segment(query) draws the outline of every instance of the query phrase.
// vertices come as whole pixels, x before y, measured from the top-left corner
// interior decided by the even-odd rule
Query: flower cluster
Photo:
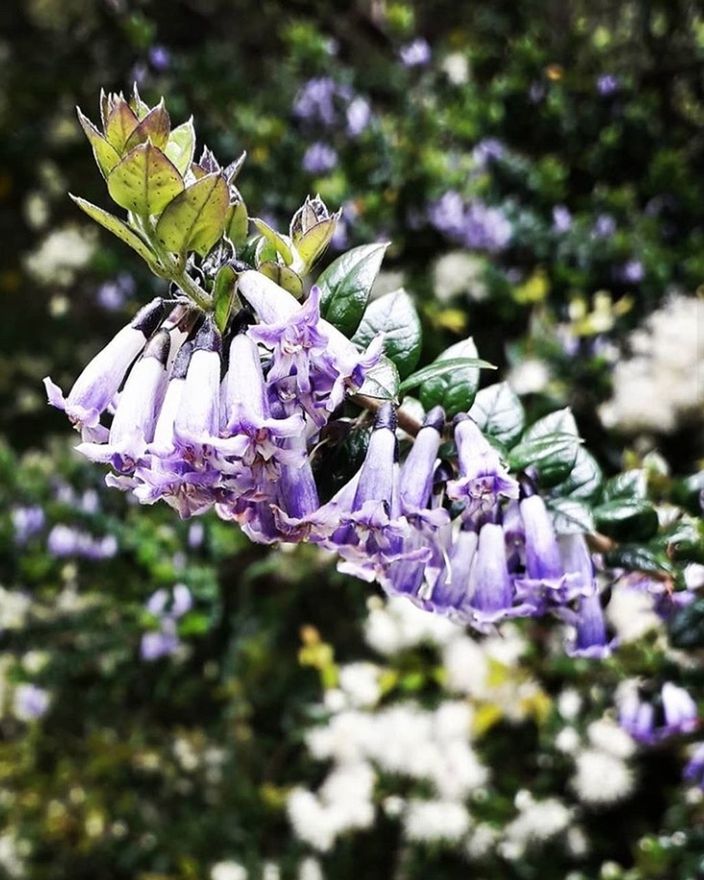
[[[362,466],[328,502],[321,504],[312,458],[327,422],[349,393],[358,391],[381,356],[384,340],[379,334],[363,351],[320,316],[320,289],[314,286],[304,304],[258,272],[247,270],[239,276],[238,291],[245,304],[222,335],[210,317],[181,304],[156,300],[144,308],[85,369],[67,396],[47,378],[49,400],[64,410],[84,437],[78,449],[91,460],[112,465],[107,484],[131,491],[144,504],[164,499],[186,518],[214,507],[221,518],[238,522],[250,538],[259,543],[310,541],[339,555],[339,569],[368,581],[378,580],[389,595],[403,595],[425,609],[487,631],[503,619],[555,613],[575,629],[571,649],[577,655],[602,656],[610,650],[592,559],[582,534],[557,537],[546,504],[527,478],[519,485],[470,414],[456,416],[453,431],[455,455],[439,457],[447,422],[442,406],[431,408],[401,464],[395,408],[389,401],[379,406]],[[109,429],[100,422],[105,411],[113,414]]]

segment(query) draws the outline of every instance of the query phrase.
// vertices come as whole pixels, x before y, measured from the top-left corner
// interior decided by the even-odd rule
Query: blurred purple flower
[[[592,236],[596,238],[607,238],[612,236],[616,230],[616,223],[613,217],[608,214],[602,214],[597,217],[592,230]]]
[[[351,102],[347,108],[346,114],[347,124],[347,132],[350,137],[357,137],[367,128],[371,120],[371,108],[369,103],[364,97],[355,97]]]
[[[337,86],[333,79],[329,77],[320,77],[308,80],[299,91],[294,101],[293,112],[296,117],[311,122],[318,122],[326,126],[331,126],[335,123],[336,117],[334,102]]]
[[[423,66],[429,63],[431,59],[431,49],[429,43],[423,38],[418,38],[400,48],[399,55],[402,64],[406,67],[412,67]]]
[[[311,174],[324,174],[336,167],[338,160],[337,154],[333,147],[323,142],[315,142],[309,146],[304,155],[302,162],[302,166],[305,171]]]
[[[620,276],[625,283],[638,284],[644,279],[645,273],[643,265],[638,259],[631,259],[624,264],[620,272]]]
[[[102,560],[114,557],[118,550],[118,544],[116,538],[112,535],[107,535],[101,538],[95,537],[79,529],[63,524],[56,524],[50,531],[47,541],[47,548],[50,554],[57,558],[62,558],[74,556],[95,560]]]
[[[505,155],[506,149],[502,142],[495,138],[485,138],[476,144],[472,152],[472,157],[476,164],[481,167],[485,167],[493,161],[500,159]]]
[[[553,224],[553,228],[556,232],[561,233],[567,232],[572,227],[572,215],[568,208],[564,205],[555,205],[552,210]]]
[[[154,69],[158,71],[163,71],[169,68],[171,61],[171,54],[163,45],[155,45],[150,48],[148,54],[149,62]]]
[[[598,77],[596,83],[597,92],[604,97],[614,94],[619,89],[619,81],[617,77],[611,74],[605,74]]]
[[[49,708],[50,698],[49,692],[33,684],[19,684],[15,690],[14,696],[13,707],[15,716],[20,720],[25,721],[30,721],[37,720],[43,716]]]
[[[683,773],[683,778],[687,781],[696,785],[704,790],[704,743],[700,743],[696,747],[689,761],[685,767]]]
[[[24,544],[41,530],[45,521],[45,517],[44,512],[41,507],[35,505],[31,506],[21,507],[14,508],[11,512],[11,518],[13,525],[16,544]]]

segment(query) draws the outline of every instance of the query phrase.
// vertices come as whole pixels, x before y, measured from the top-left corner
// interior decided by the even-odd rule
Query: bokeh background
[[[0,300],[0,877],[36,880],[318,880],[439,878],[601,880],[704,877],[704,809],[701,791],[682,780],[683,743],[639,750],[614,720],[614,694],[630,680],[697,676],[697,656],[672,650],[642,594],[625,592],[607,610],[624,646],[603,664],[565,658],[557,631],[531,624],[481,641],[341,575],[310,547],[289,552],[250,545],[233,527],[212,517],[181,523],[168,508],[138,508],[104,487],[100,470],[78,461],[63,417],[46,406],[40,379],[49,373],[66,388],[86,361],[161,286],[126,248],[91,226],[66,196],[69,190],[107,207],[105,188],[75,118],[75,104],[96,119],[99,89],[128,90],[135,80],[148,101],[164,95],[176,123],[194,114],[199,136],[226,162],[248,150],[240,187],[250,212],[284,228],[308,192],[344,212],[328,257],[373,239],[392,242],[374,294],[405,286],[425,320],[423,363],[467,335],[509,378],[533,418],[568,404],[605,474],[636,467],[658,494],[695,507],[704,446],[704,5],[690,0],[451,2],[227,0],[11,0],[0,7]]]

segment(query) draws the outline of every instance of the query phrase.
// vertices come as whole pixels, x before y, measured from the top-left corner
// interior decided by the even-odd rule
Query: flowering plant
[[[522,405],[506,382],[479,388],[480,370],[492,366],[479,359],[472,338],[451,347],[429,365],[415,371],[421,353],[422,327],[411,297],[402,289],[368,301],[386,245],[359,246],[335,259],[312,283],[311,271],[333,235],[337,218],[318,197],[305,199],[284,235],[259,218],[251,218],[235,184],[245,156],[224,167],[206,147],[196,163],[193,119],[173,129],[163,101],[149,108],[135,90],[129,101],[121,94],[101,95],[102,132],[79,111],[79,118],[113,201],[128,212],[124,221],[77,197],[79,207],[141,255],[155,274],[171,281],[170,296],[155,298],[87,365],[67,395],[47,377],[48,401],[63,410],[81,434],[80,453],[112,467],[106,481],[149,505],[162,498],[186,518],[214,508],[220,518],[237,522],[252,541],[264,543],[309,541],[339,555],[339,570],[382,585],[388,594],[405,596],[424,609],[489,632],[504,618],[556,616],[571,628],[567,649],[576,656],[606,656],[615,644],[603,620],[603,585],[632,572],[657,598],[666,616],[691,600],[681,571],[698,541],[695,521],[683,513],[662,529],[653,505],[642,496],[640,475],[628,472],[605,483],[599,465],[584,448],[570,410],[555,411],[526,428]]]

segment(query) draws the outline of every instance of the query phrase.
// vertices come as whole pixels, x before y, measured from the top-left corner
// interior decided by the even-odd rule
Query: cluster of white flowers
[[[445,303],[460,295],[465,295],[471,300],[477,302],[484,300],[489,293],[483,276],[486,264],[482,258],[462,250],[455,250],[447,253],[438,258],[433,267],[433,283],[435,296],[441,302]]]
[[[70,226],[52,231],[39,245],[36,249],[25,257],[25,268],[34,279],[42,283],[65,287],[71,284],[77,271],[87,265],[94,253],[97,242],[96,229]]]
[[[504,839],[500,845],[500,852],[507,858],[513,860],[521,858],[529,847],[541,844],[558,836],[568,829],[573,813],[565,804],[553,797],[541,801],[535,800],[528,791],[522,790],[517,793],[515,802],[519,814],[504,828]]]
[[[629,343],[633,356],[616,364],[613,376],[613,397],[599,410],[604,426],[634,433],[640,431],[671,432],[683,418],[704,412],[704,299],[675,294],[648,318],[644,326],[630,334]]]
[[[635,780],[634,775],[626,760],[635,753],[635,745],[631,737],[612,719],[604,718],[590,724],[587,728],[587,742],[579,745],[572,751],[575,763],[575,772],[571,781],[571,785],[579,801],[588,808],[597,808],[610,805],[627,797],[632,792]]]

